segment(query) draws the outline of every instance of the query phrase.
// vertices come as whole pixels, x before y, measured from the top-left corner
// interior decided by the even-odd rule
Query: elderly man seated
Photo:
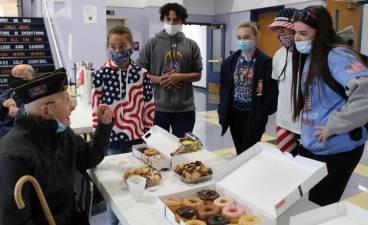
[[[97,165],[103,159],[108,146],[111,129],[113,124],[112,111],[107,105],[99,105],[97,115],[99,122],[92,140],[88,143],[70,129],[71,101],[67,90],[67,76],[64,70],[41,75],[14,89],[15,93],[25,104],[26,115],[16,116],[14,127],[0,142],[0,225],[47,225],[46,219],[43,213],[35,192],[28,183],[23,187],[23,198],[26,205],[25,209],[19,210],[15,203],[13,195],[15,185],[18,179],[24,175],[34,176],[39,182],[55,219],[56,224],[63,225],[81,224],[80,217],[76,211],[76,206],[73,193],[73,181],[77,171],[84,171]]]
[[[26,81],[32,79],[35,74],[33,67],[27,64],[22,64],[14,66],[11,71],[11,75],[9,78],[9,86],[11,87],[3,92],[0,97],[0,139],[12,128],[14,123],[14,119],[16,115],[20,115],[24,113],[24,109],[23,104],[20,100],[14,93],[13,88],[20,85]]]

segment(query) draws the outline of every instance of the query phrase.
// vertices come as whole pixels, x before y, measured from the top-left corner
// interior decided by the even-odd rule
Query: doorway
[[[272,57],[278,49],[282,46],[278,38],[276,33],[269,30],[268,27],[274,20],[274,19],[277,15],[280,9],[285,8],[282,6],[278,6],[280,7],[275,7],[256,10],[252,10],[251,13],[251,20],[257,23],[259,30],[258,45],[259,49],[260,49],[269,56]]]
[[[333,0],[326,0],[326,7],[332,17],[334,24],[334,28],[336,32],[345,28],[349,26],[353,26],[355,32],[354,49],[359,51],[360,45],[361,28],[362,16],[362,5],[359,3],[349,2],[345,2]]]
[[[185,24],[187,25],[183,25],[183,32],[187,38],[189,38],[193,40],[197,43],[199,47],[201,52],[202,60],[203,67],[201,80],[197,82],[194,82],[193,85],[199,87],[203,88],[207,88],[207,36],[207,25],[206,25]]]
[[[219,94],[220,80],[220,72],[221,64],[224,58],[225,40],[225,25],[223,24],[216,25],[206,24],[187,24],[183,26],[183,31],[186,36],[187,37],[195,41],[198,45],[200,49],[202,58],[203,68],[202,73],[202,77],[200,81],[193,83],[193,85],[199,87],[207,89],[209,93],[215,94]]]

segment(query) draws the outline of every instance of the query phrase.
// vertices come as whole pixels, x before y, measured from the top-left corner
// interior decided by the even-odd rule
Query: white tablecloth
[[[146,189],[142,202],[137,203],[133,201],[128,191],[126,184],[121,182],[123,171],[128,168],[134,167],[143,166],[143,162],[134,157],[131,153],[108,156],[94,169],[90,170],[89,173],[96,186],[107,201],[110,202],[112,209],[120,221],[124,225],[172,225],[160,213],[155,207],[156,200],[156,196],[167,195],[173,193],[187,190],[196,187],[207,185],[212,181],[194,185],[184,184],[175,176],[173,171],[162,172],[162,180],[159,185]],[[227,161],[213,153],[204,150],[198,152],[182,155],[190,161],[200,160],[215,170],[224,165]],[[276,220],[278,225],[287,225],[290,216],[318,207],[316,205],[303,198]]]

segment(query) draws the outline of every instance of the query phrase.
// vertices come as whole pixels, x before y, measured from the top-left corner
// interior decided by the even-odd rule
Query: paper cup
[[[132,176],[127,179],[128,188],[130,193],[132,197],[135,202],[138,202],[142,200],[145,187],[146,183],[146,178],[145,178],[141,176]]]

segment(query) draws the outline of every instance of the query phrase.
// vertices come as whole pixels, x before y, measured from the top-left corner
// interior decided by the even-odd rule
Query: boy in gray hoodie
[[[153,86],[156,109],[153,123],[167,130],[172,129],[172,133],[178,137],[183,137],[186,132],[192,132],[195,121],[195,110],[193,88],[192,83],[201,80],[202,60],[200,50],[196,42],[185,37],[181,30],[182,25],[188,16],[185,8],[177,3],[168,3],[160,8],[160,19],[163,23],[164,29],[158,33],[148,41],[140,52],[140,56],[137,62],[140,66],[148,70],[151,81]]]

